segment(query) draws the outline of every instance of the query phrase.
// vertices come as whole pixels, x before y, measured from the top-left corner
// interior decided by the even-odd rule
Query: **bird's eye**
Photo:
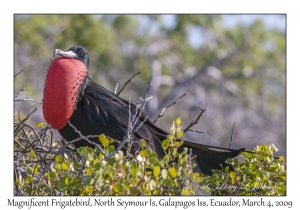
[[[78,56],[81,57],[83,57],[84,53],[82,50],[79,50],[78,52]]]

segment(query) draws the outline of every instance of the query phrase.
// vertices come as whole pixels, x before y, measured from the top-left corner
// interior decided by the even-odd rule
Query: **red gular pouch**
[[[73,113],[76,103],[80,86],[86,77],[88,73],[87,67],[85,65],[82,61],[75,59],[66,58],[62,57],[58,57],[53,60],[50,65],[47,72],[44,90],[43,107],[43,114],[46,121],[53,128],[59,130],[63,128],[67,124],[71,117]]]

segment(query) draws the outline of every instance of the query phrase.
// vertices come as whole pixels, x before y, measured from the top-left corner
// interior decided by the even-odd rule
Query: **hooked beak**
[[[72,51],[67,51],[67,52],[59,50],[60,49],[55,49],[53,54],[53,58],[56,56],[54,55],[59,55],[63,57],[70,58],[74,58],[78,56]]]

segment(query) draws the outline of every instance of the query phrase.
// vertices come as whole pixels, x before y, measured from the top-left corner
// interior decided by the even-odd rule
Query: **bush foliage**
[[[265,155],[243,153],[240,158],[228,159],[227,162],[234,165],[234,171],[229,171],[227,167],[219,171],[215,169],[212,176],[201,174],[194,170],[195,165],[194,158],[186,148],[180,153],[177,149],[183,144],[183,140],[178,140],[183,134],[180,118],[172,123],[169,136],[161,143],[165,153],[164,158],[158,158],[158,154],[146,148],[146,141],[141,141],[141,150],[134,155],[126,154],[121,150],[115,151],[112,140],[103,135],[99,135],[99,143],[107,154],[112,154],[107,160],[99,150],[88,147],[81,147],[76,151],[62,146],[59,142],[55,143],[50,129],[43,123],[37,124],[35,128],[20,122],[15,122],[15,177],[14,186],[16,195],[80,195],[84,196],[93,195],[286,195],[285,183],[286,179],[285,160],[282,156],[278,158],[271,157],[278,151],[274,145],[264,145],[258,146],[252,151]],[[48,151],[41,151],[41,148],[51,147]],[[44,136],[38,135],[44,133]]]

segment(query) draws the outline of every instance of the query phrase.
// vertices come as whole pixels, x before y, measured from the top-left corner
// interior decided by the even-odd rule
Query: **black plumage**
[[[69,122],[78,129],[84,136],[89,135],[96,135],[103,134],[117,140],[121,141],[126,134],[129,116],[128,108],[129,109],[128,102],[94,82],[87,76],[83,83],[81,85],[78,94],[75,109]],[[233,167],[225,163],[226,159],[235,157],[241,153],[244,149],[235,150],[223,149],[223,151],[217,151],[209,146],[185,141],[182,147],[192,148],[193,154],[198,156],[196,157],[197,165],[204,174],[212,175],[211,169],[220,169],[226,166]],[[150,148],[158,153],[159,157],[163,157],[164,152],[161,146],[161,142],[169,133],[155,126],[147,119],[144,124],[134,133],[133,140],[138,141],[141,139],[145,139]],[[73,53],[72,59],[77,59],[83,61],[88,68],[89,59],[88,54],[85,49],[79,46],[75,46],[68,50]],[[73,140],[79,137],[79,134],[68,124],[59,131],[63,138],[69,141]],[[75,147],[86,146],[91,146],[87,141],[83,140],[74,143]],[[63,51],[57,50],[54,53],[63,56],[67,56],[66,52],[60,53]],[[137,124],[138,125],[144,120],[145,115],[143,112]],[[131,105],[131,113],[135,114],[135,109],[134,105]],[[133,144],[134,149],[139,149],[139,144]],[[91,139],[92,141],[99,142],[98,139]]]

